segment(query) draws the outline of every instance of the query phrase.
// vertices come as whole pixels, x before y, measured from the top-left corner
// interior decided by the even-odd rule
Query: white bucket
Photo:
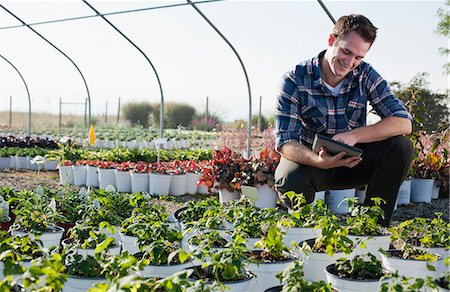
[[[397,204],[400,205],[406,205],[410,203],[411,199],[411,180],[404,180],[400,186],[397,197]]]
[[[154,173],[150,173],[149,180],[149,193],[152,194],[167,196],[169,193],[170,186],[172,178],[172,175]]]
[[[189,194],[194,194],[196,193],[198,188],[197,185],[199,178],[200,180],[201,174],[197,173],[187,173],[186,188],[186,193]]]
[[[86,186],[94,187],[98,187],[99,185],[98,175],[97,171],[97,167],[86,165]]]
[[[60,165],[59,167],[59,171],[60,183],[62,185],[67,185],[65,184],[72,185],[73,185],[74,182],[73,177],[73,173],[72,166],[64,166]]]
[[[187,178],[188,178],[187,174],[181,174],[179,175],[172,175],[171,184],[170,183],[169,193],[170,195],[177,196],[185,195],[186,193],[186,186]]]
[[[116,169],[114,172],[115,172],[116,184],[116,188],[118,192],[123,192],[127,193],[131,192],[131,181],[130,172],[128,171],[120,171]]]
[[[133,193],[138,192],[149,192],[149,173],[141,173],[131,172],[130,170],[129,174],[131,179],[131,190]]]
[[[108,185],[112,185],[115,189],[116,188],[116,184],[115,177],[114,169],[103,169],[98,167],[97,169],[98,173],[99,187],[101,189],[106,189]]]
[[[82,165],[78,166],[77,165],[73,165],[72,167],[74,184],[76,186],[82,186],[86,185],[86,166]]]
[[[346,198],[350,198],[355,197],[355,189],[347,189],[343,190],[329,190],[329,193],[326,199],[326,203],[329,208],[333,213],[338,214],[347,214],[349,211],[347,202],[341,202]]]
[[[434,181],[434,179],[428,179],[412,178],[411,187],[411,202],[419,202],[430,203],[431,201],[433,189]]]

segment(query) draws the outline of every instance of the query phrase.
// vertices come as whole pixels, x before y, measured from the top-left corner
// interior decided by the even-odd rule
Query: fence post
[[[262,131],[262,118],[261,114],[262,102],[262,96],[260,96],[259,109],[258,124],[258,128],[261,133]]]
[[[205,116],[205,131],[208,131],[208,107],[209,99],[207,95],[206,99],[206,103]]]
[[[119,124],[120,114],[120,107],[121,99],[122,98],[118,97],[118,106],[117,119],[116,123]]]
[[[61,111],[62,113],[62,99],[60,96],[59,109],[59,128],[61,128],[62,120]]]
[[[10,106],[9,121],[9,128],[11,128],[12,124],[12,95],[10,95]]]

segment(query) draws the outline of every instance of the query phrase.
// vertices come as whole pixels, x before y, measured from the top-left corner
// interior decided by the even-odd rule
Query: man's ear
[[[329,36],[328,41],[328,43],[330,47],[333,46],[334,43],[336,39],[333,33],[332,32]]]

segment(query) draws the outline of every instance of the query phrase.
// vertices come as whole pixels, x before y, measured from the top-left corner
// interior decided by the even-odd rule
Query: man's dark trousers
[[[275,172],[275,178],[277,191],[281,194],[288,191],[294,191],[297,193],[303,193],[308,203],[312,202],[316,191],[336,189],[345,189],[368,185],[366,197],[364,203],[366,205],[372,205],[371,197],[382,197],[387,203],[383,207],[386,217],[378,222],[384,226],[389,226],[390,220],[394,209],[399,187],[407,175],[410,167],[414,152],[412,142],[407,138],[403,136],[395,136],[382,141],[354,145],[363,150],[362,161],[353,168],[341,167],[329,169],[320,169],[309,166],[301,165],[286,159],[282,158]]]

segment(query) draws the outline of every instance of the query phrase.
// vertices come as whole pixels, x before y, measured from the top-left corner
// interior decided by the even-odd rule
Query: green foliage
[[[267,234],[262,237],[262,239],[255,243],[255,247],[261,249],[263,252],[263,254],[269,255],[271,259],[279,261],[286,259],[288,254],[290,253],[290,249],[284,244],[283,238],[285,234],[280,227],[275,224],[276,223],[271,223],[268,229]]]
[[[439,22],[437,28],[437,33],[447,38],[447,39],[450,38],[450,14],[449,12],[450,0],[446,0],[445,3],[446,7],[442,8],[439,8],[437,14],[439,18]],[[438,49],[442,55],[448,55],[450,54],[450,50],[448,47],[446,48],[443,47]],[[444,65],[444,72],[448,74],[450,73],[450,63],[448,63]]]
[[[396,272],[390,273],[381,278],[382,283],[380,288],[380,292],[415,292],[430,291],[428,290],[435,291],[439,291],[436,285],[431,277],[427,277],[427,279],[408,277],[401,275],[400,276],[396,270]]]
[[[153,106],[147,102],[131,102],[126,104],[122,106],[123,117],[131,123],[131,125],[140,125],[146,128],[149,126],[149,117],[155,110]]]
[[[377,197],[371,199],[374,205],[372,206],[357,205],[358,198],[347,198],[350,215],[346,221],[349,229],[349,233],[353,235],[364,236],[377,235],[381,235],[383,230],[382,226],[378,222],[379,219],[384,218],[384,211],[379,205],[387,203],[382,199]]]
[[[263,131],[268,127],[268,122],[266,118],[262,115],[261,116],[261,129],[258,130]],[[253,115],[252,118],[252,126],[257,127],[258,125],[259,115]]]
[[[178,125],[180,125],[186,128],[190,126],[193,119],[196,113],[195,108],[185,103],[179,103],[171,102],[165,104],[165,128],[176,129]]]
[[[370,253],[363,255],[358,255],[351,259],[346,259],[344,258],[338,259],[335,265],[335,271],[338,276],[350,279],[363,280],[376,279],[380,279],[384,275],[381,263],[375,256]]]
[[[392,82],[393,91],[396,96],[404,102],[406,107],[413,117],[413,128],[414,132],[423,129],[430,133],[434,131],[445,129],[449,127],[449,108],[446,106],[450,103],[450,99],[448,93],[444,94],[433,92],[428,88],[427,73],[418,73],[408,84],[404,84],[397,82]]]
[[[331,211],[327,207],[327,206],[323,200],[319,200],[313,204],[307,204],[303,194],[297,194],[291,191],[283,194],[282,196],[288,198],[290,202],[293,202],[292,210],[289,211],[289,213],[284,215],[282,219],[282,224],[289,228],[293,227],[306,228],[311,228],[317,226],[319,221],[322,217],[331,215]]]
[[[333,291],[331,286],[332,285],[324,281],[316,282],[311,282],[307,281],[304,277],[304,272],[303,267],[304,259],[299,259],[290,264],[285,270],[277,274],[276,276],[280,281],[283,285],[282,292],[300,291],[323,292],[329,292]]]

